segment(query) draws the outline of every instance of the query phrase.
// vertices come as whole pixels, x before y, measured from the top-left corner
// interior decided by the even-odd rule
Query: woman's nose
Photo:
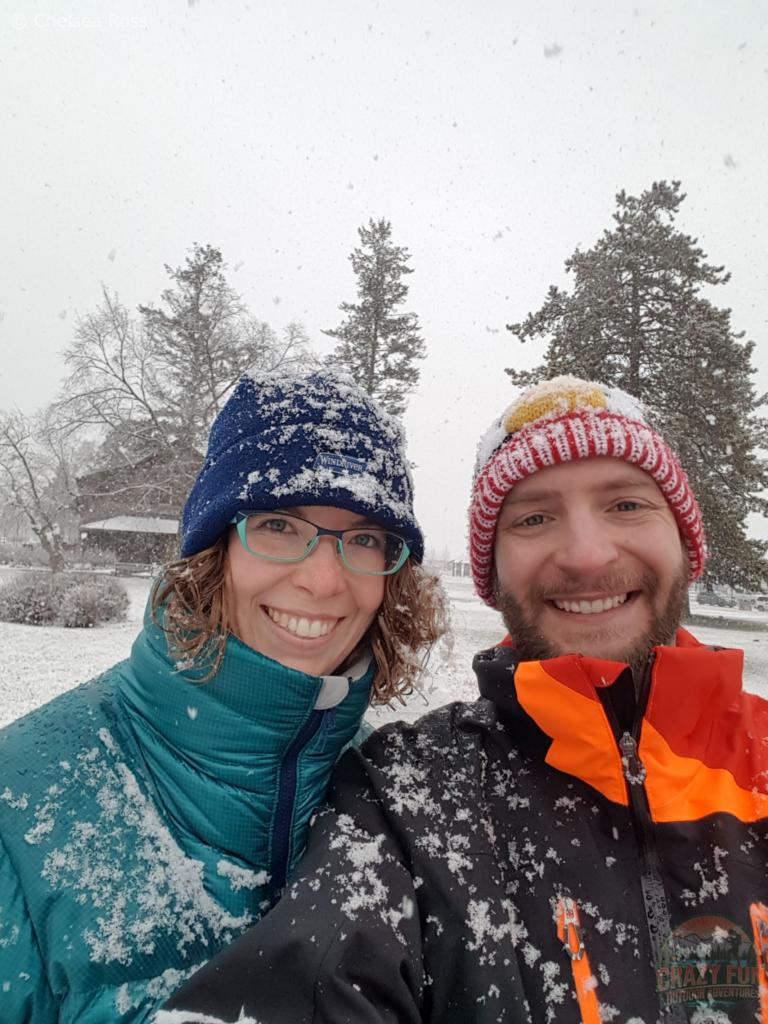
[[[342,591],[347,587],[346,576],[347,570],[342,559],[337,538],[329,535],[319,537],[313,550],[301,561],[296,563],[294,577],[296,585],[319,596],[329,596]]]

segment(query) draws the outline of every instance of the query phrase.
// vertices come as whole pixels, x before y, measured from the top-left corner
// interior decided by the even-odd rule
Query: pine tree
[[[189,419],[188,411],[194,409],[205,425],[215,417],[248,358],[240,349],[241,326],[246,312],[241,299],[227,283],[222,253],[216,247],[195,244],[187,257],[185,266],[174,269],[167,265],[165,269],[172,283],[160,296],[167,309],[141,305],[139,309],[153,351],[167,365],[167,373],[174,378],[176,397],[183,405],[178,411],[182,420]]]
[[[225,276],[226,264],[219,248],[195,244],[188,255],[185,266],[174,269],[166,265],[165,269],[172,283],[160,296],[167,309],[139,305],[144,334],[157,364],[163,366],[164,400],[169,412],[188,437],[196,436],[204,446],[210,424],[220,411],[234,385],[243,373],[289,365],[300,366],[309,359],[307,335],[300,324],[288,324],[281,340],[269,324],[256,320],[248,311],[241,298],[228,283]]]
[[[349,260],[358,279],[358,304],[341,303],[339,308],[347,316],[339,327],[324,333],[341,341],[329,358],[330,363],[345,368],[365,390],[380,401],[390,413],[400,416],[404,412],[408,395],[417,384],[420,372],[416,361],[424,358],[425,350],[415,314],[394,312],[406,299],[409,290],[402,278],[413,270],[406,265],[411,256],[405,248],[393,245],[391,241],[391,223],[383,218],[376,223],[371,219],[367,227],[358,228],[362,248],[355,248]]]
[[[758,413],[767,396],[756,396],[751,358],[755,345],[732,331],[729,309],[719,309],[701,294],[703,287],[723,284],[730,279],[724,268],[709,265],[696,240],[673,227],[684,196],[677,181],[656,183],[638,198],[618,193],[614,224],[589,252],[576,251],[564,264],[574,278],[571,293],[552,286],[542,308],[507,328],[521,341],[548,338],[544,362],[532,371],[506,370],[515,385],[523,387],[560,374],[572,374],[623,388],[647,403],[653,422],[678,453],[701,506],[711,556],[705,570],[705,580],[753,590],[768,578],[767,543],[746,538],[745,521],[748,512],[768,513],[768,502],[760,494],[768,485],[768,468],[759,451],[768,447],[768,422]]]

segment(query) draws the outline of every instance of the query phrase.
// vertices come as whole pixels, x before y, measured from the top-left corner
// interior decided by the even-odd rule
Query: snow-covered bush
[[[0,564],[15,566],[23,566],[48,568],[50,563],[48,556],[40,544],[6,543],[0,547]]]
[[[56,620],[58,624],[67,627],[92,627],[105,622],[125,620],[129,604],[128,594],[123,584],[109,576],[81,582],[67,589],[63,594]]]
[[[0,620],[33,625],[48,625],[55,621],[63,594],[70,582],[61,575],[35,574],[18,575],[0,589]]]
[[[115,553],[112,551],[99,549],[95,546],[92,545],[88,546],[84,546],[75,560],[79,563],[85,566],[102,567],[113,566],[117,560]]]
[[[62,575],[30,573],[17,576],[0,588],[0,620],[28,625],[48,625],[57,624],[75,627],[93,626],[105,622],[122,620],[126,617],[129,601],[126,589],[119,581],[107,577],[92,579]]]

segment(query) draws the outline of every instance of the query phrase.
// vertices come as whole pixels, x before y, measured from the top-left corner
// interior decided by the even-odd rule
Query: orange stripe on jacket
[[[553,741],[546,756],[546,762],[555,768],[581,779],[614,802],[628,805],[628,795],[623,775],[620,755],[611,727],[601,703],[574,690],[548,675],[539,662],[520,662],[515,673],[515,685],[519,702],[524,709]]]
[[[742,651],[738,650],[682,650],[678,648],[659,648],[654,673],[654,680],[645,718],[664,739],[676,756],[701,761],[710,769],[727,771],[734,778],[736,786],[743,790],[765,792],[768,775],[768,747],[758,739],[768,731],[768,701],[741,690]]]
[[[745,823],[768,817],[768,795],[742,788],[727,769],[711,768],[696,758],[678,756],[659,732],[648,721],[644,721],[638,751],[647,771],[645,787],[653,820],[659,822],[684,821],[697,820],[713,813],[728,812]]]

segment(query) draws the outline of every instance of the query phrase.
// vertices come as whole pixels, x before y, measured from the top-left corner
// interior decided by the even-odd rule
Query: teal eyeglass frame
[[[400,535],[388,530],[381,530],[372,526],[372,532],[384,532],[392,534],[402,541],[403,549],[397,563],[393,568],[380,572],[373,572],[354,568],[346,561],[342,541],[343,533],[353,532],[349,529],[341,531],[323,528],[299,516],[275,510],[275,515],[298,519],[311,525],[318,532],[302,555],[295,558],[276,558],[272,556],[263,555],[253,551],[248,545],[246,539],[246,522],[250,515],[267,513],[271,510],[250,510],[238,512],[230,521],[230,525],[235,525],[240,539],[246,550],[255,557],[281,563],[294,563],[302,561],[308,557],[317,545],[321,536],[328,535],[336,537],[338,551],[346,568],[353,572],[364,575],[387,576],[396,573],[403,565],[410,554],[410,543]]]

